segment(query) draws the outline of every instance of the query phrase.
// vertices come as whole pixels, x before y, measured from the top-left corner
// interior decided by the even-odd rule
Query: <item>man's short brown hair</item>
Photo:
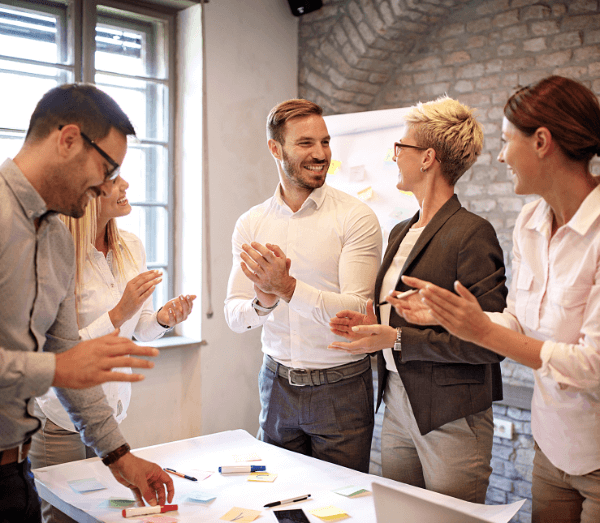
[[[284,127],[287,121],[293,118],[305,117],[312,115],[322,116],[323,112],[322,108],[318,105],[308,100],[302,99],[290,99],[275,106],[270,112],[267,119],[267,138],[272,139],[283,145],[285,140],[284,131]]]

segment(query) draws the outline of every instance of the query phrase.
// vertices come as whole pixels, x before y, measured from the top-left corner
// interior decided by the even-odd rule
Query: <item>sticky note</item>
[[[253,472],[255,473],[251,473],[248,477],[248,481],[263,482],[274,482],[277,477],[277,474],[274,474],[266,472]]]
[[[111,497],[110,499],[109,497],[109,506],[113,508],[127,508],[132,506],[135,504],[135,500],[131,499]]]
[[[336,521],[348,518],[350,516],[342,510],[333,506],[328,506],[310,511],[310,513],[316,516],[325,521]]]
[[[155,516],[145,516],[142,520],[138,520],[137,519],[138,523],[177,523],[177,519],[169,516],[157,515]]]
[[[335,175],[338,170],[340,169],[341,165],[341,161],[335,160],[331,160],[327,175]]]
[[[363,496],[371,493],[369,491],[361,487],[351,486],[343,487],[332,491],[340,495],[352,498],[357,497]]]
[[[189,469],[188,474],[194,477],[199,481],[205,480],[213,474],[213,471],[205,471],[198,469]]]
[[[256,510],[234,507],[219,519],[227,521],[235,521],[240,523],[253,521],[259,516],[261,512]]]
[[[364,201],[368,200],[372,198],[374,194],[374,192],[371,186],[370,186],[366,188],[359,191],[358,191],[357,195],[359,199]]]
[[[238,454],[233,456],[235,462],[246,462],[257,461],[261,461],[261,458],[257,453],[253,452],[254,453],[242,454]]]
[[[67,482],[71,488],[77,492],[82,493],[106,489],[104,485],[94,478],[88,478],[86,479],[72,480]]]
[[[215,499],[216,499],[216,496],[210,493],[199,491],[194,491],[189,494],[189,499],[192,501],[205,504],[210,502]]]

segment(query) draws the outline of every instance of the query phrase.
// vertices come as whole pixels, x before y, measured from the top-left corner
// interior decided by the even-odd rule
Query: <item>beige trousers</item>
[[[487,489],[492,468],[490,464],[493,444],[493,415],[491,407],[485,411],[450,422],[424,435],[420,434],[408,397],[398,373],[389,372],[384,397],[386,406],[382,430],[382,476],[471,502],[485,503]]]

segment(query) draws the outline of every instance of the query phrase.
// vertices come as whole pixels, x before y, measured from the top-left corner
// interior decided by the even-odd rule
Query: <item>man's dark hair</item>
[[[45,94],[38,103],[31,117],[26,137],[26,141],[36,142],[45,138],[52,132],[62,125],[75,124],[92,140],[96,141],[105,138],[113,127],[125,136],[135,135],[135,131],[129,119],[113,98],[93,85],[80,83],[62,85],[52,89]]]

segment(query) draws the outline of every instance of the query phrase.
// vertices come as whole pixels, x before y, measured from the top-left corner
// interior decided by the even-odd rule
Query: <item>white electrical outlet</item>
[[[512,439],[513,431],[513,422],[505,420],[499,419],[494,419],[494,435],[501,438]]]

